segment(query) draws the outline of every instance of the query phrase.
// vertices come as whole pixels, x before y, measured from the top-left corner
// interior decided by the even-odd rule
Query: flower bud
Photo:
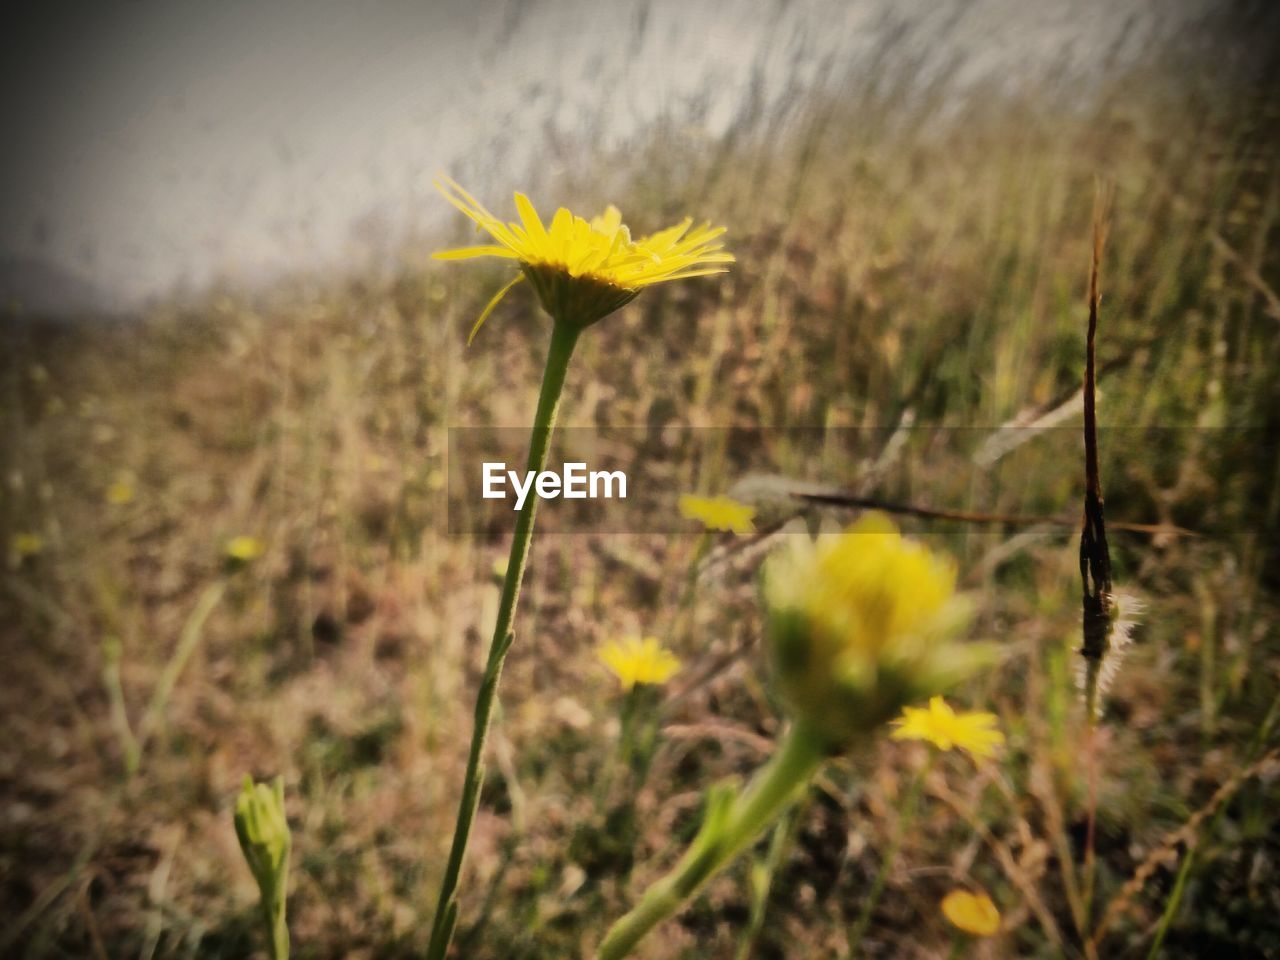
[[[288,933],[285,918],[288,874],[291,838],[284,808],[283,780],[279,777],[269,786],[264,783],[255,784],[247,775],[242,790],[236,801],[234,822],[241,849],[260,890],[260,902],[273,960],[281,960],[288,956]]]

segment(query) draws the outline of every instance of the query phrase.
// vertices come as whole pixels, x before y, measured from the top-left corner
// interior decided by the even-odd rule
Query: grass
[[[837,474],[859,493],[956,509],[1072,516],[1082,497],[1079,397],[1095,176],[1115,183],[1098,343],[1102,474],[1111,521],[1179,524],[1201,537],[1110,533],[1116,582],[1148,598],[1148,617],[1105,704],[1099,737],[1095,904],[1081,902],[1087,784],[1077,761],[1088,734],[1074,681],[1080,628],[1075,529],[905,521],[954,553],[980,607],[976,634],[1002,641],[1004,660],[960,699],[998,713],[1011,745],[999,765],[980,769],[950,756],[927,770],[910,832],[897,830],[923,751],[888,741],[831,769],[800,811],[781,855],[762,842],[639,953],[651,957],[733,957],[751,928],[754,957],[940,956],[952,941],[936,904],[957,882],[976,881],[1000,904],[1007,927],[974,956],[1081,956],[1102,917],[1101,956],[1144,956],[1159,935],[1165,956],[1280,956],[1275,767],[1280,473],[1275,434],[1280,407],[1277,102],[1265,88],[1208,81],[1177,60],[1117,73],[1083,104],[1066,90],[980,91],[961,101],[891,82],[786,102],[765,118],[748,114],[711,148],[673,126],[539,190],[590,204],[614,198],[644,229],[690,211],[727,224],[739,265],[727,280],[652,291],[584,338],[562,411],[567,425],[836,426],[863,443],[824,465],[788,433],[777,433],[773,470],[803,481]],[[447,426],[526,423],[547,336],[527,291],[516,291],[467,350],[464,335],[498,274],[430,267],[416,246],[386,275],[296,278],[257,296],[223,289],[120,326],[9,320],[3,370],[3,533],[38,532],[42,551],[10,566],[0,591],[5,743],[0,749],[0,914],[8,948],[30,956],[241,956],[260,950],[252,881],[237,848],[230,814],[242,775],[284,775],[295,840],[290,926],[296,956],[407,956],[422,949],[446,852],[505,536],[446,536]],[[549,959],[584,954],[693,836],[704,787],[760,765],[779,726],[758,648],[757,551],[721,549],[686,595],[698,535],[580,535],[536,541],[520,636],[509,658],[463,893],[458,956]],[[595,795],[601,772],[615,763],[621,696],[594,653],[603,639],[659,632],[687,664],[660,702],[660,741],[641,779],[616,774],[602,804]],[[680,492],[723,492],[741,479],[739,451],[695,448],[645,506],[673,514]],[[974,457],[1000,427],[1057,418],[983,470]],[[239,571],[224,566],[223,545],[242,533],[261,538],[266,554]],[[752,901],[751,864],[767,860],[772,875],[763,909]],[[132,503],[103,499],[121,470],[136,478]],[[795,505],[814,522],[849,514]],[[863,896],[878,883],[884,889],[863,923]]]

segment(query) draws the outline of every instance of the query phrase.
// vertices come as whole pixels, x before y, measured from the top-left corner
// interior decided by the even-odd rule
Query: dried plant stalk
[[[1093,244],[1088,294],[1089,315],[1086,348],[1086,367],[1083,398],[1086,488],[1081,533],[1079,559],[1082,582],[1082,645],[1079,652],[1085,661],[1084,691],[1088,722],[1092,727],[1098,715],[1099,683],[1104,661],[1110,650],[1112,591],[1112,568],[1106,534],[1102,489],[1099,470],[1096,407],[1096,337],[1100,302],[1099,267],[1107,233],[1111,196],[1110,189],[1099,187],[1095,201],[1093,220]]]

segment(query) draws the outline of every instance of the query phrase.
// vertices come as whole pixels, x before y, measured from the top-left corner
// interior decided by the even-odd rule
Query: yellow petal
[[[941,909],[948,920],[956,927],[966,933],[980,937],[988,937],[998,932],[1000,925],[1000,914],[993,901],[984,893],[974,894],[964,890],[953,890],[942,900]]]
[[[467,342],[469,346],[481,327],[498,304],[515,284],[521,281],[524,277],[524,273],[518,273],[511,280],[500,289],[488,303],[470,331]]]
[[[511,259],[520,259],[517,255],[506,247],[494,245],[479,245],[452,249],[434,252],[431,258],[439,260],[457,260],[488,256],[493,256]]]

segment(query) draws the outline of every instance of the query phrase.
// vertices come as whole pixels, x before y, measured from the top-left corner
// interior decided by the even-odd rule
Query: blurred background
[[[0,166],[0,510],[1,558],[0,955],[241,957],[264,951],[230,813],[242,775],[284,776],[296,846],[290,912],[296,956],[396,957],[422,951],[449,836],[508,533],[500,527],[449,533],[449,427],[527,428],[548,333],[528,291],[517,288],[467,349],[465,333],[505,274],[499,267],[431,263],[429,253],[470,235],[430,183],[444,169],[504,216],[513,189],[587,213],[613,201],[644,234],[688,215],[727,225],[732,273],[650,291],[583,339],[562,413],[570,428],[709,427],[669,448],[637,508],[672,520],[641,535],[578,530],[537,541],[493,738],[455,951],[458,957],[587,957],[606,927],[689,841],[706,785],[760,765],[781,722],[758,645],[757,568],[776,534],[847,522],[856,511],[800,504],[789,493],[819,479],[862,497],[1024,519],[982,523],[901,518],[905,528],[953,554],[980,611],[973,635],[1002,641],[1006,656],[956,702],[998,713],[1010,745],[990,768],[888,741],[833,766],[801,807],[780,858],[744,858],[647,946],[647,957],[945,957],[953,942],[937,900],[955,885],[980,884],[999,904],[1006,926],[980,956],[1186,956],[1280,957],[1277,803],[1280,317],[1277,13],[1264,3],[573,2],[54,4],[3,13],[0,114],[10,134]],[[1103,484],[1113,532],[1117,584],[1144,598],[1147,613],[1107,700],[1091,796],[1075,675],[1080,591],[1076,529],[1084,485],[1078,438],[1092,213],[1099,186],[1114,190],[1098,351]],[[604,640],[656,634],[682,658],[681,673],[640,700],[657,733],[644,764],[618,758],[624,697],[596,654]],[[757,536],[704,535],[675,508],[679,494],[733,492],[758,507]],[[767,476],[744,475],[732,428],[775,430]],[[1091,905],[1081,892],[1086,822],[1096,805],[1098,872]],[[813,442],[813,428],[858,440],[833,451]],[[904,831],[900,811],[919,782],[917,822]]]

